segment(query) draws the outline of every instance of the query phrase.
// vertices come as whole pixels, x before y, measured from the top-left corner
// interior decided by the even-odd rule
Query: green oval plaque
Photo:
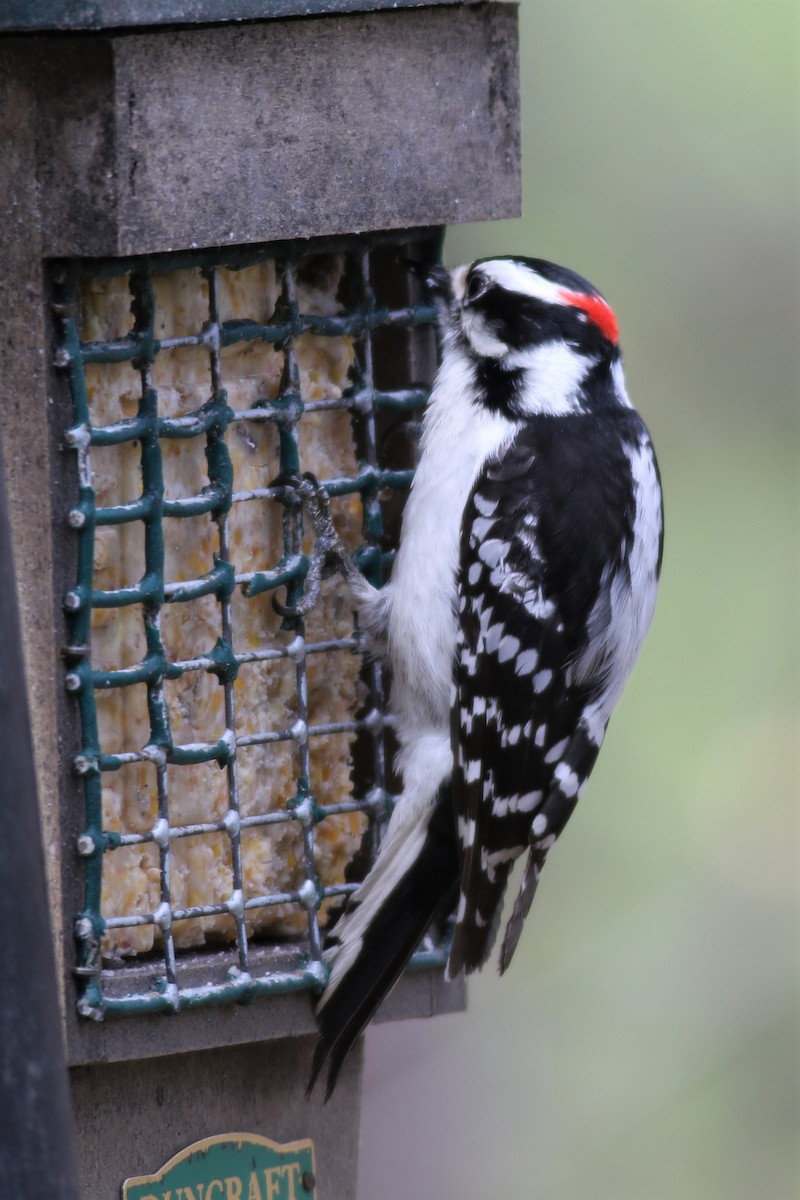
[[[122,1186],[122,1200],[312,1200],[318,1200],[313,1142],[309,1139],[281,1144],[255,1134],[231,1133],[207,1138],[192,1144],[173,1157],[155,1174],[127,1179]]]

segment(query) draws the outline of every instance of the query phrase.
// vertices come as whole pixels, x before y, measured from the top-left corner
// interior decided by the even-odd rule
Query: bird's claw
[[[273,607],[282,617],[291,619],[304,615],[312,609],[319,596],[321,580],[326,573],[326,564],[340,572],[348,579],[357,569],[335,526],[331,513],[329,493],[313,473],[284,471],[276,477],[271,486],[288,489],[294,494],[310,517],[314,532],[315,543],[305,582],[304,594],[296,605],[283,605],[273,596]]]

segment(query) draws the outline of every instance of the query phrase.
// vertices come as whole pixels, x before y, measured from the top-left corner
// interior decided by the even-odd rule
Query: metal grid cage
[[[347,603],[349,629],[309,629],[321,592],[345,588],[339,580],[325,581],[295,491],[279,477],[318,466],[305,453],[304,428],[336,414],[349,430],[351,467],[322,480],[334,504],[360,508],[356,558],[368,579],[379,586],[391,564],[392,530],[412,475],[408,439],[394,427],[411,422],[427,400],[428,384],[397,377],[400,342],[425,337],[429,357],[435,311],[422,302],[396,302],[398,281],[410,288],[403,257],[437,253],[437,236],[421,232],[125,259],[58,261],[50,271],[57,336],[55,366],[67,384],[73,415],[60,426],[73,491],[61,513],[74,571],[63,599],[67,628],[65,684],[81,743],[72,748],[73,777],[82,788],[86,814],[82,827],[72,826],[83,867],[83,906],[75,921],[80,1014],[89,1017],[184,1008],[301,989],[318,989],[325,983],[320,910],[352,891],[375,854],[392,802],[389,729],[382,664],[362,656],[363,644]],[[297,856],[291,885],[273,890],[245,877],[243,849],[247,838],[269,836],[291,830]],[[202,678],[221,695],[224,720],[216,738],[182,740],[171,688]],[[176,899],[174,880],[177,851],[188,846],[219,850],[229,879],[225,893]],[[85,336],[86,289],[111,278],[124,281],[130,300],[127,329],[103,340]],[[103,893],[103,874],[118,856],[143,853],[156,876],[155,893],[124,912]],[[158,295],[164,278],[183,271],[202,295],[204,318],[188,331],[166,329]],[[264,349],[277,357],[273,384],[235,404],[229,396],[225,356]],[[349,814],[361,823],[356,864],[324,883],[317,868],[320,841],[328,827]],[[232,317],[225,311],[224,288],[247,268],[271,272],[276,297],[269,313]],[[297,358],[304,336],[323,349],[345,346],[350,359],[344,385],[326,389],[324,378],[311,399]],[[309,689],[310,671],[319,670],[335,689],[356,655],[358,708],[333,721],[322,719]],[[137,456],[137,494],[105,499],[98,488],[96,460],[113,447]],[[343,737],[352,783],[346,794],[319,797],[313,783],[317,748]],[[192,575],[170,550],[168,527],[189,530],[194,519],[204,522],[216,542],[208,569]],[[212,607],[217,637],[178,654],[165,630],[173,616],[199,602]],[[144,571],[101,587],[103,538],[116,535],[139,538]],[[97,652],[98,627],[110,628],[122,613],[135,614],[141,648],[134,661],[109,661]],[[291,754],[293,786],[278,796],[251,774],[243,785],[242,762],[256,746],[263,755]],[[110,693],[145,713],[145,744],[122,745],[98,714]],[[133,769],[143,778],[139,824],[110,819],[107,800],[113,778]],[[263,675],[242,701],[238,682],[252,670],[283,671],[291,681],[293,718],[276,727],[270,719],[270,677]],[[197,770],[224,780],[223,799],[193,820],[175,818],[182,789],[199,790]],[[112,413],[93,402],[120,363],[135,382],[133,408]],[[203,478],[190,494],[176,495],[168,480],[174,462],[201,449]],[[260,487],[238,477],[237,456],[242,444],[263,446],[266,435],[272,447],[264,457]],[[277,913],[294,929],[301,913],[306,932],[287,941],[258,940],[252,923]],[[175,931],[204,925],[225,925],[222,938],[198,953],[181,951]],[[159,383],[160,363],[173,357],[180,378],[181,354],[195,373],[193,386],[168,390]],[[247,545],[245,568],[235,542],[237,514],[247,511],[266,532]],[[336,293],[326,312],[302,302],[326,271]],[[109,943],[145,930],[151,944],[132,958],[108,950]],[[240,637],[240,614],[257,605],[262,616],[260,639]],[[444,947],[432,945],[414,957],[418,967],[444,963]]]

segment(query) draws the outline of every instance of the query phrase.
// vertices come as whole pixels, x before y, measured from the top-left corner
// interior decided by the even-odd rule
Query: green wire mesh
[[[373,341],[382,330],[409,330],[434,323],[435,311],[426,304],[378,305],[371,276],[376,240],[362,236],[317,247],[344,256],[348,290],[334,316],[300,311],[296,285],[298,263],[309,256],[308,245],[251,247],[125,260],[82,260],[54,263],[51,282],[59,336],[54,363],[67,379],[73,414],[63,433],[63,446],[73,453],[77,500],[64,515],[77,545],[76,577],[62,600],[68,628],[65,686],[79,708],[81,740],[71,759],[82,785],[86,814],[76,842],[85,873],[83,910],[75,918],[80,1014],[101,1020],[106,1014],[163,1011],[324,986],[326,976],[318,911],[324,899],[346,895],[358,885],[347,882],[322,887],[314,864],[315,831],[334,814],[359,811],[367,816],[369,856],[373,859],[392,800],[382,666],[366,658],[361,673],[370,697],[361,714],[334,724],[315,724],[307,702],[309,656],[322,654],[335,674],[337,654],[362,653],[357,626],[347,635],[308,642],[303,613],[314,601],[321,565],[303,537],[302,511],[292,487],[277,479],[259,489],[237,490],[229,440],[257,422],[277,428],[281,473],[305,470],[299,433],[309,412],[339,409],[350,413],[359,460],[355,474],[322,480],[331,497],[358,495],[362,510],[362,543],[356,556],[366,576],[379,586],[392,559],[384,534],[383,507],[387,495],[405,495],[413,472],[383,462],[377,425],[386,413],[412,417],[425,405],[429,389],[411,382],[386,391],[376,387]],[[237,673],[248,663],[281,660],[293,663],[297,719],[287,728],[243,735],[234,692]],[[292,822],[302,835],[302,882],[290,891],[247,896],[242,882],[242,836],[245,830]],[[226,899],[178,907],[171,891],[172,848],[177,838],[219,834],[229,839],[232,887]],[[214,742],[179,744],[173,735],[164,684],[192,672],[215,675],[224,694],[225,730]],[[149,844],[158,849],[159,903],[149,911],[107,916],[100,910],[104,863],[123,847]],[[266,795],[260,812],[241,812],[237,753],[253,742],[292,744],[296,766],[295,792],[277,807]],[[245,410],[230,408],[223,382],[222,349],[247,342],[270,344],[283,355],[279,394]],[[368,739],[370,766],[352,797],[321,805],[310,789],[315,739],[335,732]],[[345,393],[308,402],[302,397],[294,344],[305,331],[326,338],[351,337],[357,349]],[[132,763],[149,763],[156,778],[157,818],[145,832],[116,832],[103,826],[103,780]],[[159,356],[182,346],[202,347],[208,358],[210,384],[208,401],[183,416],[164,416],[152,373]],[[189,336],[157,338],[154,280],[159,272],[186,268],[199,271],[207,286],[208,318]],[[228,520],[234,508],[257,500],[278,506],[283,530],[283,556],[243,575],[235,573]],[[280,300],[270,321],[221,319],[218,292],[219,268],[236,269],[273,259],[281,286]],[[81,286],[91,277],[123,275],[127,277],[134,325],[124,337],[106,341],[81,341]],[[184,970],[173,932],[176,921],[224,914],[236,928],[225,974],[211,979]],[[165,520],[204,514],[217,525],[217,549],[211,569],[195,579],[170,580],[165,569]],[[225,774],[228,810],[221,819],[182,824],[171,820],[170,793],[180,786],[178,767],[216,762]],[[97,704],[99,690],[146,687],[149,736],[146,744],[114,752],[100,742]],[[103,670],[92,662],[92,613],[131,606],[141,615],[146,653],[134,664]],[[217,641],[182,662],[169,657],[161,629],[165,606],[181,605],[206,595],[216,598],[219,624]],[[95,561],[97,530],[133,523],[143,531],[145,571],[137,582],[106,590],[97,587]],[[141,380],[137,414],[105,425],[92,423],[85,367],[129,363]],[[101,506],[93,481],[92,452],[131,442],[139,445],[142,493],[126,503]],[[238,644],[232,602],[236,588],[248,599],[285,588],[284,637],[246,650]],[[294,906],[308,918],[306,938],[263,958],[245,926],[248,912],[277,905]],[[192,496],[168,499],[164,487],[164,447],[177,440],[182,448],[199,438],[204,444],[208,481]],[[145,973],[102,957],[104,932],[151,925],[157,942]],[[446,950],[436,945],[415,955],[415,966],[442,965]]]

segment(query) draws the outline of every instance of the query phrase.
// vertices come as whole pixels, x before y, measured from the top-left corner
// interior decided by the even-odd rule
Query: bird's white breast
[[[469,495],[484,461],[504,450],[515,434],[518,425],[472,401],[475,393],[474,367],[466,355],[451,345],[446,351],[424,419],[420,461],[405,510],[400,545],[390,585],[389,646],[396,682],[392,697],[396,700],[399,736],[412,735],[416,726],[431,721],[448,729],[452,664],[457,639],[456,588],[462,515]]]

